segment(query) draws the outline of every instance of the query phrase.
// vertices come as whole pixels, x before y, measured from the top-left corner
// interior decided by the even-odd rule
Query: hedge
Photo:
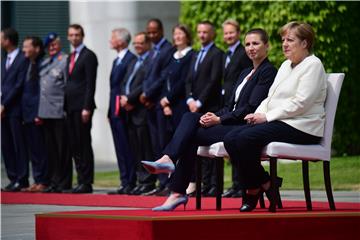
[[[360,68],[359,64],[360,52],[360,30],[358,25],[360,21],[360,2],[313,2],[305,1],[301,2],[293,1],[288,2],[228,1],[218,1],[214,2],[204,1],[183,1],[181,5],[180,22],[187,24],[196,36],[196,24],[203,20],[209,20],[217,26],[217,35],[215,43],[225,51],[226,47],[222,40],[222,31],[221,24],[228,18],[236,19],[240,24],[243,33],[252,28],[262,27],[270,34],[270,47],[269,58],[278,68],[284,59],[281,49],[281,43],[279,33],[280,27],[290,21],[298,20],[306,22],[312,25],[316,33],[316,40],[314,52],[323,62],[327,72],[342,72],[346,74],[339,102],[335,123],[333,142],[333,147],[335,155],[352,155],[360,153],[360,115],[359,111],[360,101],[359,95],[360,89]],[[199,43],[195,40],[194,47],[199,48]]]

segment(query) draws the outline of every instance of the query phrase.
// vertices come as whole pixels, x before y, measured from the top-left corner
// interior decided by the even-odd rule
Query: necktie
[[[202,61],[203,55],[205,51],[204,49],[201,49],[200,53],[197,58],[194,69],[195,69],[196,72],[198,68],[198,66]]]
[[[133,69],[133,70],[128,79],[125,86],[125,94],[129,94],[130,92],[130,87],[131,83],[133,80],[135,75],[142,63],[143,59],[140,57],[139,57]]]
[[[70,57],[69,72],[69,74],[71,74],[73,70],[75,65],[75,61],[76,51],[73,51]]]
[[[231,60],[232,53],[229,49],[226,54],[225,68],[227,68],[227,67]]]
[[[159,49],[156,47],[154,47],[153,50],[153,54],[152,59],[155,59],[157,56],[159,52]]]
[[[121,64],[122,61],[120,57],[117,57],[116,61],[116,65],[117,67],[120,63]]]
[[[8,56],[6,61],[6,65],[5,66],[7,71],[10,67],[11,65],[10,61],[11,63],[11,58],[12,57]]]

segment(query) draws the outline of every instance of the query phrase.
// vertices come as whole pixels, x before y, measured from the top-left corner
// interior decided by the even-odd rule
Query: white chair
[[[277,200],[275,184],[275,179],[277,175],[277,159],[302,160],[302,168],[304,189],[306,204],[308,210],[312,210],[309,181],[308,166],[308,161],[323,161],[323,166],[324,180],[329,206],[331,210],[336,210],[332,192],[330,173],[331,145],[333,132],[333,128],[337,105],[345,73],[332,73],[327,75],[327,96],[325,106],[326,115],[324,136],[321,142],[315,145],[306,145],[292,144],[280,142],[272,142],[265,147],[262,156],[270,160],[271,193],[276,201]],[[221,157],[228,156],[228,155],[221,141],[210,146],[201,146],[198,150],[198,155],[210,157]],[[269,211],[276,212],[276,205]]]

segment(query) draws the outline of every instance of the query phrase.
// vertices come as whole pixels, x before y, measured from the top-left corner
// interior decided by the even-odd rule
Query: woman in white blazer
[[[242,184],[247,189],[247,195],[239,211],[245,212],[252,211],[256,206],[259,198],[262,193],[270,188],[270,179],[268,174],[261,165],[261,153],[264,146],[273,141],[301,144],[315,144],[320,141],[324,131],[325,114],[324,105],[326,97],[326,76],[324,68],[320,60],[312,54],[312,50],[315,36],[313,29],[309,24],[298,22],[290,22],[281,28],[282,45],[283,53],[287,59],[281,66],[269,91],[268,97],[261,103],[254,113],[248,114],[245,118],[248,124],[234,130],[224,137],[224,145],[231,159],[238,162]],[[271,204],[275,204],[270,198]]]

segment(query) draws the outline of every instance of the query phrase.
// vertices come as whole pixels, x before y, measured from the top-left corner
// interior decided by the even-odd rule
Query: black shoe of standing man
[[[71,193],[77,193],[75,194],[86,193],[91,193],[93,192],[92,185],[90,184],[79,184],[78,186],[73,189],[72,189]]]

